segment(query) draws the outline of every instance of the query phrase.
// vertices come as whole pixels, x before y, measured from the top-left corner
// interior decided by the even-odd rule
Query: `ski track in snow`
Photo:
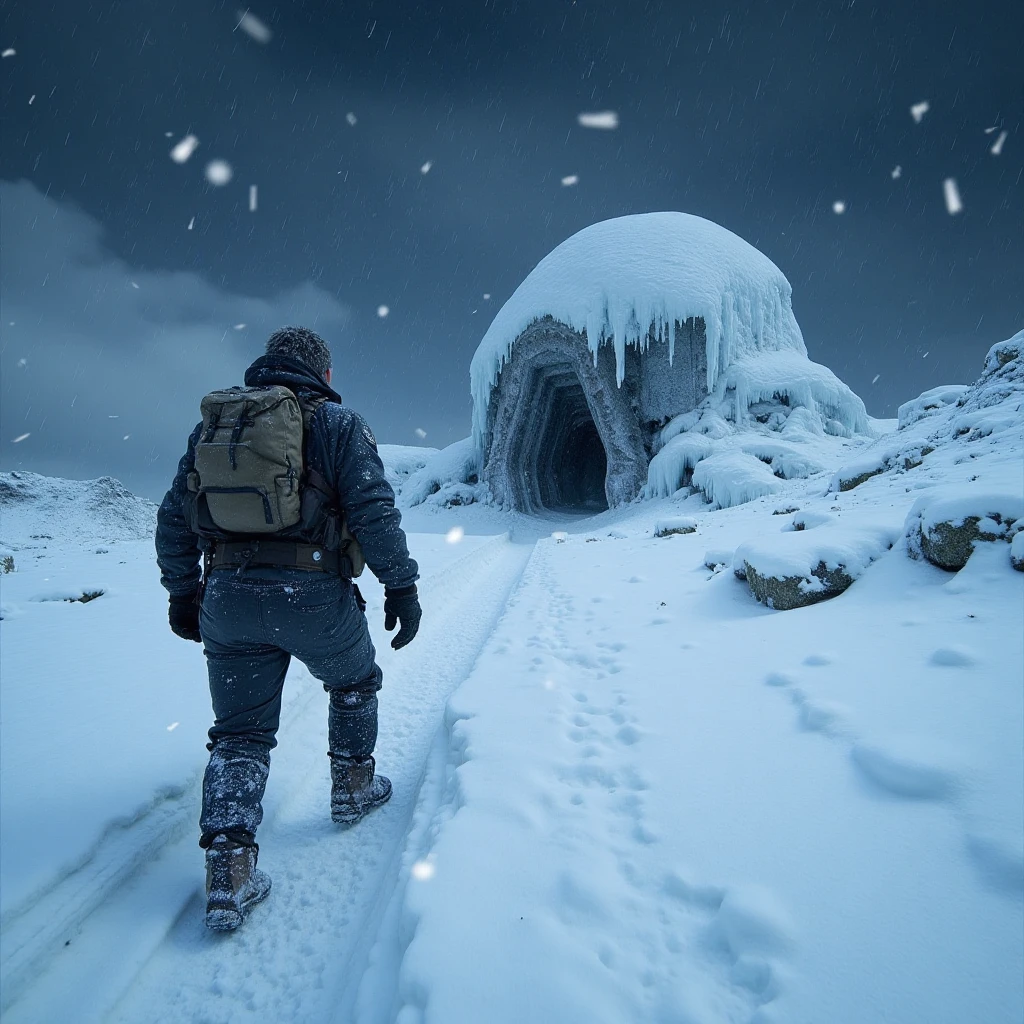
[[[193,834],[198,805],[198,779],[167,816],[148,826],[154,834],[130,866],[142,868],[127,880],[115,870],[116,843],[102,866],[58,885],[55,903],[63,912],[44,942],[32,935],[18,937],[35,956],[25,956],[24,971],[34,973],[51,956],[54,936],[76,928],[74,938],[3,1017],[9,1023],[66,1019],[68,992],[75,992],[76,1021],[199,1021],[219,1024],[257,1020],[328,1020],[353,996],[345,991],[360,977],[416,811],[420,787],[448,695],[468,674],[529,557],[530,548],[499,536],[420,584],[425,606],[435,612],[426,618],[411,654],[392,652],[378,636],[378,657],[384,671],[377,764],[394,782],[395,794],[389,804],[349,831],[341,832],[329,820],[329,769],[326,751],[326,698],[319,683],[296,663],[286,686],[303,690],[284,718],[267,791],[260,862],[273,878],[272,894],[239,932],[224,937],[207,932],[202,921],[202,858]],[[90,894],[80,913],[67,919],[67,892]],[[115,877],[98,898],[94,886],[105,873]],[[131,934],[133,947],[125,949],[124,936]]]

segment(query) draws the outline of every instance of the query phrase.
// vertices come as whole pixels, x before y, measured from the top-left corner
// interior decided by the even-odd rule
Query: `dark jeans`
[[[364,614],[358,608],[352,583],[338,576],[294,570],[251,570],[240,576],[231,568],[213,571],[203,597],[200,624],[206,654],[215,722],[209,733],[211,757],[204,779],[201,829],[205,839],[223,831],[254,834],[262,819],[262,799],[269,771],[271,749],[276,745],[284,680],[292,655],[302,661],[329,693],[329,753],[358,760],[371,756],[377,739],[377,696],[382,681]]]

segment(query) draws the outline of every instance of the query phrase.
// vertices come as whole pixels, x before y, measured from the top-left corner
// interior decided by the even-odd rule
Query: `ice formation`
[[[546,315],[584,335],[593,356],[606,341],[613,347],[617,383],[625,378],[627,345],[645,351],[652,340],[666,340],[673,359],[678,325],[696,317],[705,321],[706,389],[712,392],[722,372],[741,356],[767,351],[788,350],[806,356],[806,348],[792,309],[792,288],[782,272],[763,254],[732,232],[698,216],[675,212],[625,216],[589,226],[561,244],[539,263],[496,315],[472,360],[471,382],[474,405],[473,435],[479,445],[485,434],[490,393],[517,340],[531,323]]]
[[[775,432],[796,443],[826,436],[872,435],[863,402],[826,368],[810,361],[792,309],[790,283],[768,258],[733,233],[701,218],[681,213],[656,213],[619,218],[590,226],[567,240],[540,262],[494,318],[472,361],[473,439],[484,479],[498,505],[533,512],[556,508],[596,509],[673,493],[715,446],[709,442],[735,437],[740,431]],[[763,476],[809,475],[820,470],[820,460],[790,447],[787,466],[751,467],[743,479],[762,478],[761,495],[772,489]],[[707,481],[711,490],[737,497],[750,489]],[[750,459],[731,442],[724,445],[732,465]],[[672,443],[682,433],[692,439]]]

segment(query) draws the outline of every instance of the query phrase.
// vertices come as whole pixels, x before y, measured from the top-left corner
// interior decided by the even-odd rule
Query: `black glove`
[[[184,639],[202,643],[199,625],[199,606],[196,593],[187,595],[171,595],[169,599],[169,621],[171,630],[178,636]]]
[[[401,628],[391,643],[392,648],[397,650],[407,645],[417,634],[422,614],[415,584],[407,587],[393,590],[385,590],[384,610],[385,614],[385,630],[392,631],[400,620]]]

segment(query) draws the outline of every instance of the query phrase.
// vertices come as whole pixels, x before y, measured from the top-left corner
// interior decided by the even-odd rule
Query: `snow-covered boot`
[[[271,881],[268,875],[257,868],[258,847],[249,833],[216,834],[206,843],[207,895],[206,926],[216,931],[232,931],[240,925],[252,907],[267,897],[271,888]]]
[[[331,819],[338,824],[352,824],[359,820],[370,811],[386,802],[392,795],[392,785],[389,779],[375,773],[375,762],[372,756],[358,760],[340,755],[331,754],[332,793],[331,798]]]

